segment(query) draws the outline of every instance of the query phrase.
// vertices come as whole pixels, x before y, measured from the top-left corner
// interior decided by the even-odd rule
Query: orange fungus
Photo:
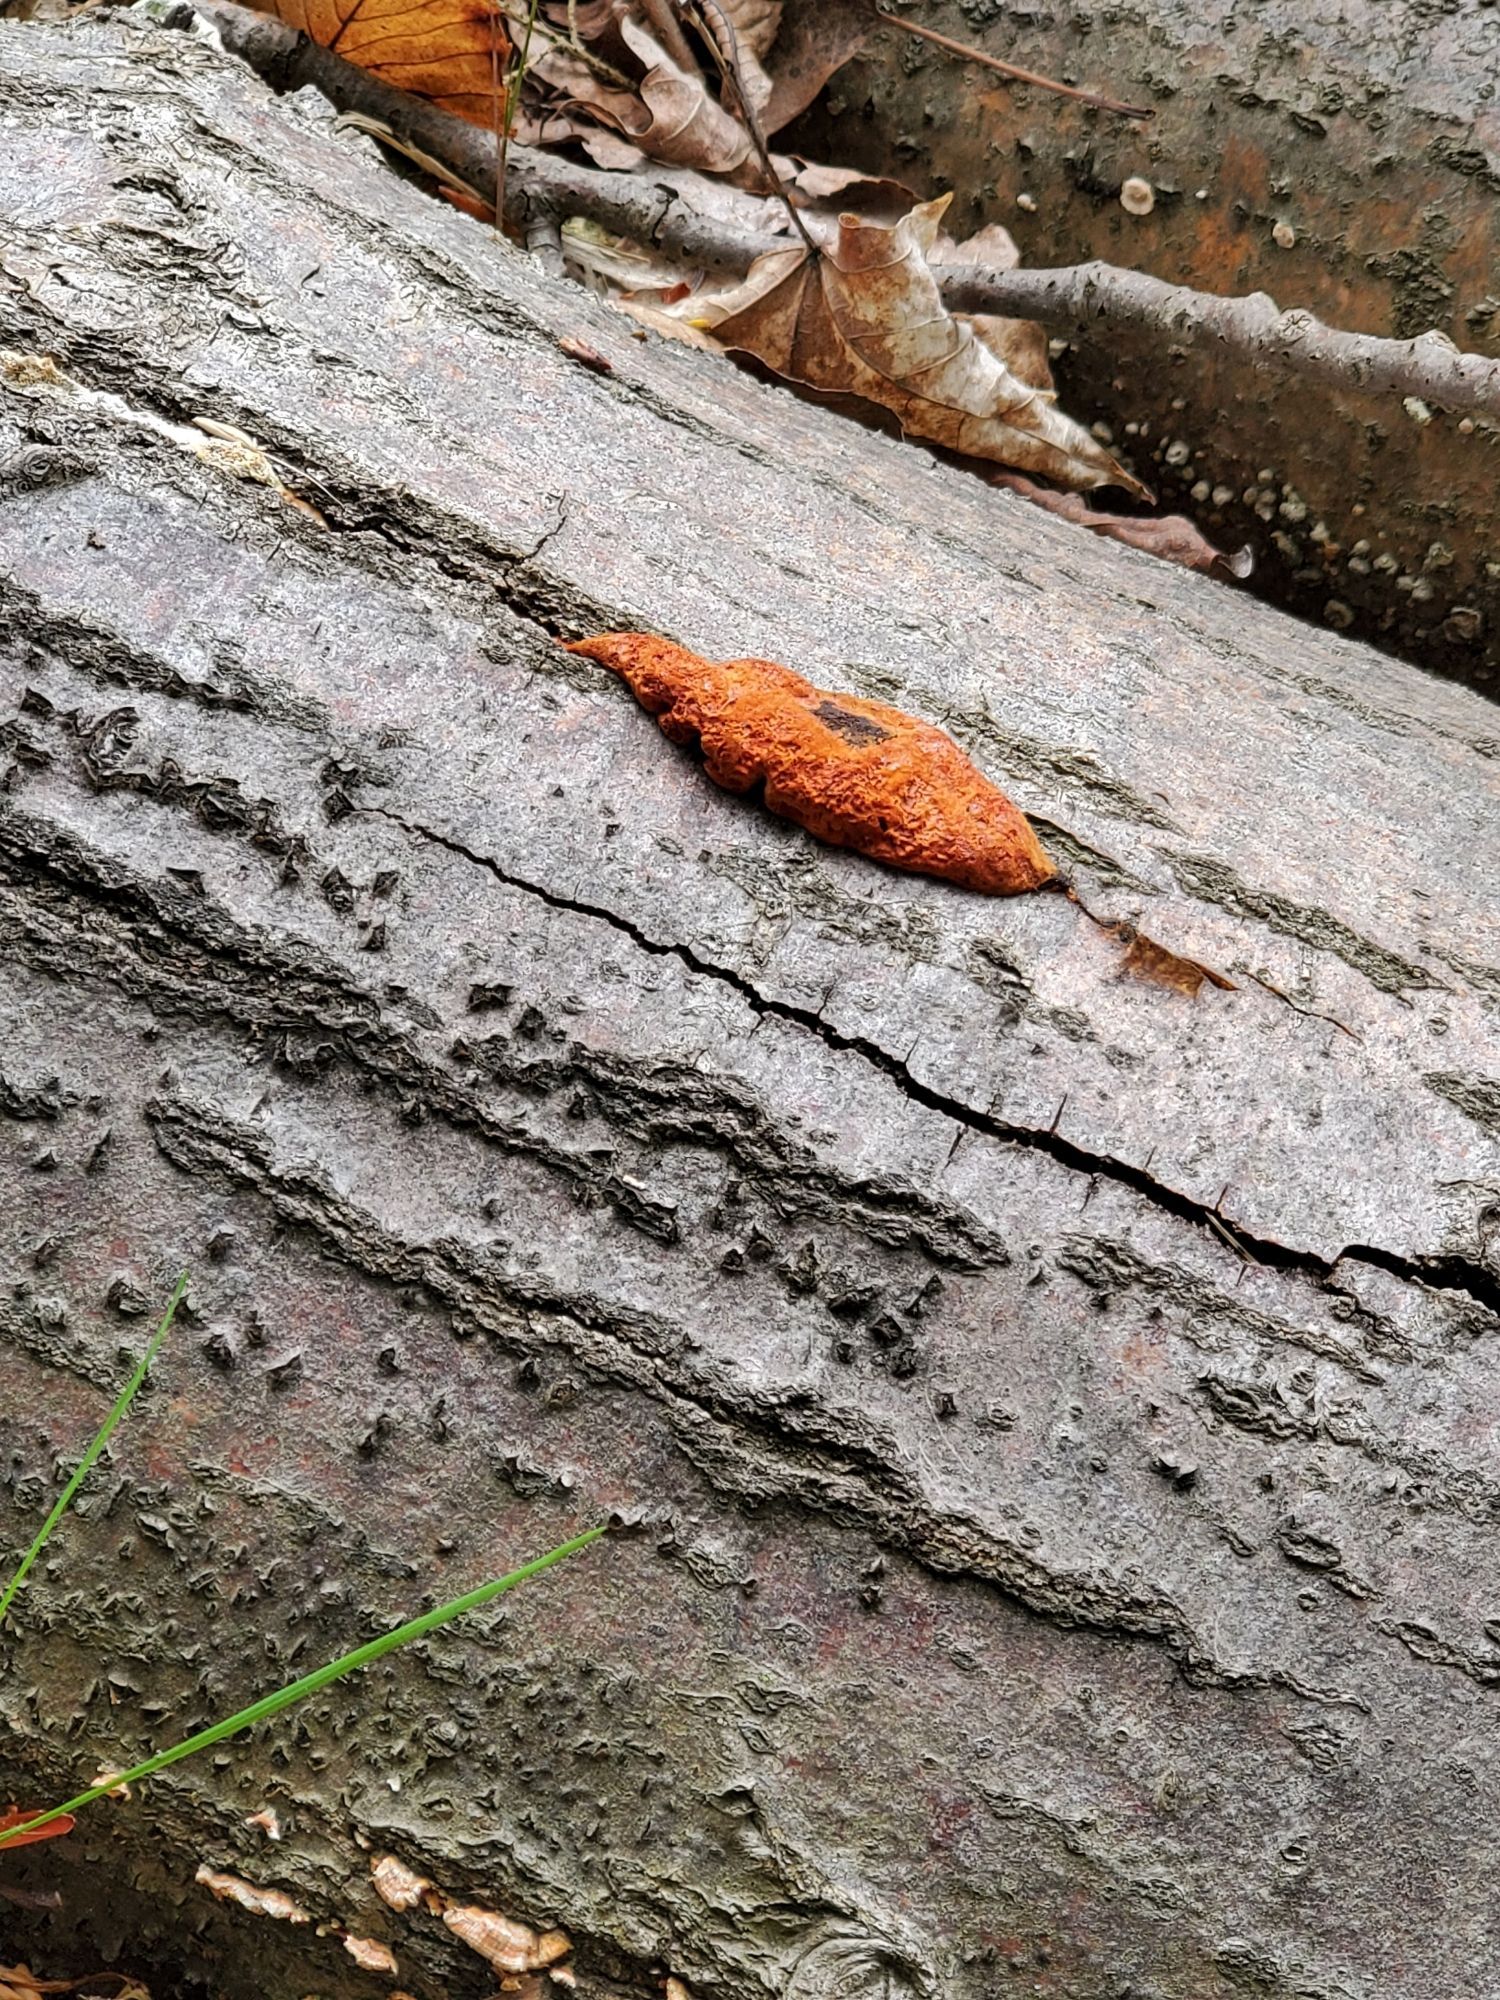
[[[709,662],[668,641],[645,634],[611,633],[580,640],[567,648],[617,671],[674,743],[700,742],[708,777],[734,793],[763,782],[765,806],[822,839],[902,870],[933,875],[989,895],[1008,895],[1034,890],[1054,880],[1057,872],[1024,815],[941,730],[894,707],[817,687],[789,668],[760,659]]]

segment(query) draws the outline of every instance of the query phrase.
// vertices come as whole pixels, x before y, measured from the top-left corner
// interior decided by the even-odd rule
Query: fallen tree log
[[[1487,1850],[1500,1825],[1488,1726],[1499,1669],[1492,1339],[1500,1328],[1500,921],[1494,902],[1500,729],[1478,698],[1050,518],[694,352],[661,346],[390,176],[305,96],[283,102],[193,35],[101,22],[0,28],[0,1019],[3,1533],[23,1547],[183,1264],[188,1304],[148,1395],[19,1600],[5,1639],[0,1774],[28,1802],[65,1793],[605,1515],[633,1527],[476,1620],[3,1862],[7,1944],[47,1970],[126,1963],[170,1992],[350,1998],[377,1988],[351,1949],[387,1948],[409,1993],[488,1994],[496,1981],[456,1926],[378,1897],[370,1862],[389,1851],[460,1906],[567,1933],[582,1988],[753,1996],[1412,1996],[1497,1985]],[[1235,980],[1194,1000],[1131,977],[1117,947],[1059,897],[991,901],[829,851],[706,783],[615,682],[556,640],[643,624],[717,657],[761,653],[940,720],[1023,804],[1091,902]]]
[[[1226,548],[1248,541],[1257,553],[1257,591],[1492,692],[1500,661],[1500,557],[1492,524],[1500,419],[1351,380],[1340,387],[1306,350],[1321,347],[1318,328],[1265,311],[1259,366],[1220,336],[1226,310],[1195,310],[1129,273],[1212,294],[1268,294],[1280,308],[1353,332],[1411,340],[1433,335],[1477,356],[1500,354],[1500,166],[1491,84],[1500,55],[1500,14],[1483,7],[1430,8],[1419,0],[1348,0],[1321,15],[1292,0],[1228,0],[1212,9],[1141,0],[1126,8],[925,0],[909,18],[1026,67],[1154,107],[1149,123],[1124,121],[997,78],[884,26],[784,142],[817,156],[904,176],[920,194],[955,189],[952,227],[1004,222],[1031,267],[1104,261],[1116,276],[1042,314],[1067,347],[1054,364],[1067,407],[1106,423],[1132,468]]]

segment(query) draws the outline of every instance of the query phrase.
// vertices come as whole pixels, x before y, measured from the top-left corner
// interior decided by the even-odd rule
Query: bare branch
[[[950,310],[1032,318],[1086,340],[1122,327],[1157,330],[1164,345],[1206,342],[1299,380],[1317,380],[1348,392],[1414,398],[1433,407],[1500,418],[1500,360],[1456,350],[1440,333],[1400,341],[1331,329],[1306,311],[1281,310],[1266,293],[1222,298],[1098,261],[1070,267],[995,271],[969,266],[939,267],[936,274]],[[514,144],[510,152],[505,219],[524,239],[540,211],[563,218],[573,214],[707,271],[745,271],[758,255],[788,247],[786,235],[752,234],[692,206],[679,189],[654,180],[649,171],[610,174],[540,150]],[[337,105],[377,118],[483,196],[494,185],[494,136],[382,83],[274,21],[221,0],[200,0],[230,47],[282,90],[313,83]]]

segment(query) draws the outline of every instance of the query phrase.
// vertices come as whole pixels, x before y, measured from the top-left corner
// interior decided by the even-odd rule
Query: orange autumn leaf
[[[429,99],[450,113],[485,127],[495,127],[504,111],[503,77],[512,47],[496,0],[251,0],[254,5],[390,85]]]
[[[568,647],[616,671],[673,742],[701,744],[707,776],[735,793],[763,782],[765,806],[827,842],[903,870],[936,876],[988,894],[1015,895],[1052,883],[1057,872],[1025,817],[943,731],[894,707],[816,686],[789,668],[765,660],[708,661],[666,640],[643,634],[610,633],[575,642]]]
[[[7,1837],[7,1829],[24,1826],[28,1821],[36,1818],[43,1808],[22,1809],[14,1806],[0,1816],[0,1848],[16,1847],[68,1834],[76,1823],[70,1815],[59,1815],[42,1826],[23,1834]]]

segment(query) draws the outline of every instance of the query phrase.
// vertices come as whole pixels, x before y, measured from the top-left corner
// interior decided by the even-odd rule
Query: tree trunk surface
[[[1468,351],[1500,355],[1500,13],[1482,0],[1346,0],[1322,9],[1294,0],[1037,5],[1034,0],[923,0],[904,15],[1013,63],[1153,109],[1149,123],[1128,122],[1001,79],[892,28],[876,34],[787,141],[825,158],[903,176],[922,194],[953,187],[955,234],[998,220],[1012,230],[1027,265],[1065,265],[1096,258],[1217,294],[1265,293],[1341,328],[1407,339],[1435,330]],[[1190,513],[1222,545],[1255,548],[1260,589],[1307,614],[1491,690],[1500,670],[1500,551],[1493,502],[1500,479],[1500,409],[1462,427],[1464,415],[1299,376],[1295,359],[1272,352],[1258,371],[1166,321],[1153,328],[1109,326],[1088,315],[1050,330],[1072,341],[1055,366],[1068,408],[1111,426],[1115,446],[1168,503]],[[1127,213],[1119,191],[1132,176],[1152,184],[1149,213]]]
[[[633,1525],[510,1599],[81,1821],[70,1838],[1,1856],[0,1891],[63,1895],[60,1914],[0,1901],[9,1952],[45,1967],[129,1962],[170,1992],[339,2000],[386,1990],[339,1934],[385,1942],[408,1994],[478,2000],[496,1976],[436,1915],[379,1901],[369,1863],[391,1851],[455,1899],[570,1934],[581,1989],[814,1999],[1420,2000],[1500,1991],[1496,1926],[1500,1251],[1500,721],[1476,696],[1065,524],[694,351],[661,345],[404,184],[303,96],[283,103],[195,35],[98,20],[0,30],[0,1214],[4,1543],[25,1546],[185,1265],[189,1298],[145,1396],[20,1597],[6,1634],[0,1780],[23,1803],[56,1800],[612,1512]],[[1128,975],[1118,946],[1060,896],[991,901],[830,850],[709,784],[609,675],[558,650],[559,634],[654,627],[711,656],[766,655],[942,722],[1028,810],[1091,904],[1233,978],[1193,1000]],[[201,1866],[284,1892],[311,1921],[256,1916],[194,1881]],[[244,431],[321,520],[252,476],[265,461],[192,421]],[[614,364],[601,376],[558,346],[572,334]]]

